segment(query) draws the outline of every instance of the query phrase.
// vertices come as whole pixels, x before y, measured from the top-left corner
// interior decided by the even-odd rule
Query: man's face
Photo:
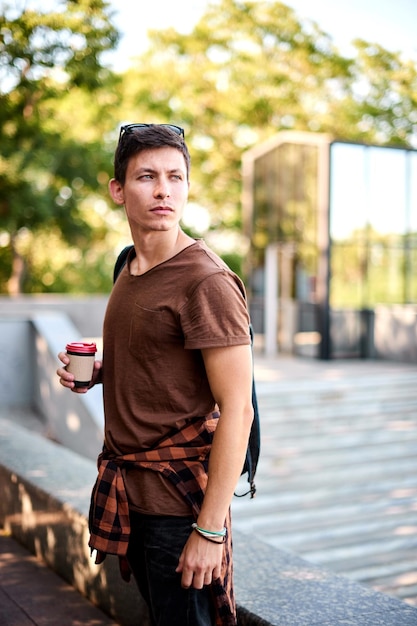
[[[116,181],[110,181],[110,191],[114,201],[118,204],[124,204],[129,223],[134,230],[138,229],[142,232],[153,231],[165,231],[177,226],[182,216],[184,208],[188,198],[189,182],[188,184],[185,159],[181,152],[171,146],[162,148],[150,149],[142,151],[130,159],[127,167],[125,183],[123,187]]]

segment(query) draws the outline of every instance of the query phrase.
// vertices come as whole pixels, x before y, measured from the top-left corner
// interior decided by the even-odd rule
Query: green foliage
[[[301,22],[292,9],[281,2],[223,0],[212,4],[191,33],[184,35],[171,29],[153,32],[149,49],[126,74],[123,104],[127,111],[137,111],[136,115],[161,121],[172,120],[185,126],[192,153],[193,170],[190,200],[202,203],[210,210],[213,227],[240,228],[241,160],[243,151],[279,131],[297,130],[329,133],[336,139],[408,146],[415,136],[416,110],[416,66],[410,62],[404,64],[398,54],[390,53],[379,46],[357,42],[358,57],[345,59],[336,50],[330,38],[313,23]]]
[[[126,230],[120,211],[108,207],[106,184],[112,169],[112,155],[117,136],[117,126],[121,121],[172,122],[184,126],[192,158],[192,182],[189,201],[207,208],[211,217],[210,232],[241,231],[241,160],[243,151],[282,130],[298,130],[330,133],[336,139],[408,146],[416,142],[417,65],[373,43],[355,41],[357,54],[351,59],[340,55],[329,36],[314,23],[299,20],[295,12],[284,3],[267,0],[221,0],[212,3],[191,33],[183,34],[171,29],[152,32],[150,47],[124,75],[113,75],[102,62],[102,54],[116,46],[118,35],[112,24],[108,4],[103,0],[57,0],[56,12],[28,11],[23,5],[3,3],[0,14],[0,247],[0,290],[108,290],[108,273]],[[239,271],[246,248],[238,243],[233,249],[232,266]],[[44,245],[50,255],[41,254]]]
[[[377,44],[371,44],[361,40],[356,40],[355,45],[358,52],[355,68],[356,84],[352,91],[352,96],[357,124],[356,126],[361,132],[360,138],[386,145],[409,147],[416,139],[417,111],[417,65],[410,60],[404,61],[398,53],[389,52]]]
[[[171,30],[153,32],[150,51],[125,75],[129,88],[123,103],[131,109],[148,107],[148,115],[161,120],[174,119],[185,125],[191,146],[194,169],[192,199],[197,200],[203,197],[216,221],[228,226],[239,226],[240,219],[236,209],[239,204],[241,185],[240,167],[242,151],[279,130],[290,129],[323,130],[324,123],[319,120],[321,102],[335,91],[334,81],[342,83],[350,78],[350,62],[340,57],[334,49],[329,38],[315,27],[305,31],[290,8],[279,2],[240,2],[224,0],[211,6],[190,35],[183,35]]]
[[[224,253],[221,255],[226,264],[230,267],[231,270],[235,272],[238,276],[243,277],[242,264],[242,256],[237,253],[229,252],[231,253]]]
[[[62,233],[62,239],[74,245],[85,246],[96,235],[81,213],[80,208],[84,200],[99,187],[100,172],[110,172],[110,159],[104,149],[99,126],[92,124],[93,131],[83,133],[85,119],[94,120],[94,116],[85,105],[85,94],[98,93],[112,80],[110,72],[100,63],[100,55],[117,43],[117,34],[109,19],[107,3],[100,0],[84,0],[63,2],[60,11],[44,13],[5,4],[0,15],[0,224],[1,242],[10,248],[10,253],[3,256],[10,261],[9,270],[13,280],[3,284],[3,291],[19,292],[25,280],[27,290],[32,291],[32,279],[36,281],[28,264],[32,250],[27,249],[27,233],[37,234],[56,228]],[[54,250],[50,248],[49,253],[53,259]],[[36,246],[35,235],[31,244]],[[20,262],[26,260],[26,268]]]
[[[333,275],[331,281],[331,305],[336,308],[371,308],[381,303],[392,304],[406,302],[405,293],[405,287],[408,282],[411,286],[415,282],[414,273],[409,272],[408,277],[405,265],[409,243],[406,235],[381,235],[367,228],[364,232],[356,231],[351,240],[334,242],[332,248],[332,261]]]

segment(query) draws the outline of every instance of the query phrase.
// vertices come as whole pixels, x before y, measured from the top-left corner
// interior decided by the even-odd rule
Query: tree
[[[361,138],[383,145],[409,147],[417,145],[417,68],[416,63],[410,60],[404,60],[399,52],[391,52],[385,49],[380,45],[357,39],[354,44],[358,52],[353,73],[355,78],[350,99],[351,109],[355,111],[356,123],[355,128]]]
[[[410,145],[415,133],[416,66],[412,63],[402,64],[398,54],[390,53],[379,46],[357,42],[358,57],[346,58],[339,54],[330,37],[313,22],[301,22],[291,8],[280,2],[244,0],[222,0],[211,5],[190,34],[179,34],[172,29],[152,32],[150,48],[124,76],[123,106],[127,118],[133,110],[144,119],[172,120],[185,126],[192,152],[193,176],[191,199],[204,204],[211,211],[213,228],[240,228],[241,158],[244,150],[282,130],[301,130],[330,133],[337,139]]]
[[[107,158],[99,133],[107,103],[100,107],[100,99],[106,92],[102,89],[114,78],[100,62],[102,53],[113,48],[117,44],[118,33],[111,24],[108,4],[103,0],[67,0],[58,4],[55,12],[36,11],[7,3],[2,4],[0,19],[0,224],[3,266],[9,261],[12,271],[7,283],[8,293],[15,294],[21,291],[30,252],[21,250],[38,234],[46,230],[61,234],[63,239],[85,248],[92,234],[92,226],[83,218],[82,201],[99,187],[98,173],[109,169]],[[86,106],[85,93],[96,93],[95,108]],[[68,101],[74,109],[68,112]],[[85,127],[88,120],[92,126]]]
[[[150,49],[124,77],[126,89],[123,101],[126,108],[143,110],[145,115],[163,120],[172,119],[185,124],[193,153],[194,168],[192,198],[204,201],[214,217],[213,227],[239,225],[236,207],[239,203],[241,154],[244,149],[282,129],[301,129],[320,130],[320,104],[333,95],[336,81],[343,83],[349,75],[350,63],[337,54],[329,38],[313,24],[304,30],[292,9],[279,2],[263,2],[224,0],[211,6],[190,35],[182,35],[171,29],[152,33]]]
[[[89,289],[102,289],[113,258],[105,250],[119,245],[109,230],[123,227],[116,211],[111,211],[103,198],[120,121],[171,122],[184,126],[193,165],[190,208],[203,207],[211,216],[211,229],[206,236],[219,253],[231,249],[236,258],[243,256],[245,242],[241,236],[241,160],[243,151],[282,130],[298,130],[330,133],[336,139],[373,143],[409,146],[416,145],[417,65],[373,43],[356,41],[357,55],[347,59],[337,52],[330,37],[313,22],[301,21],[290,7],[273,0],[219,0],[213,3],[189,35],[170,29],[152,32],[150,47],[125,74],[114,76],[99,62],[101,53],[115,46],[117,38],[105,0],[62,1],[56,13],[36,13],[5,6],[0,19],[0,276],[13,260],[14,272],[8,290],[17,292],[24,268],[30,269],[30,279],[25,282],[25,290],[70,290],[76,274],[70,260],[83,270],[94,265],[95,283],[89,273]],[[50,240],[64,245],[60,258],[47,263],[42,247],[32,245],[34,237],[43,242],[45,231],[51,233]]]

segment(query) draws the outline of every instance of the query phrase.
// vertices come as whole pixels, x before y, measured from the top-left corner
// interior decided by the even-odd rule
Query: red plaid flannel
[[[98,477],[93,488],[89,518],[90,532],[89,544],[91,551],[97,550],[97,563],[103,562],[106,554],[113,554],[123,558],[127,553],[130,531],[129,506],[120,467],[132,465],[160,472],[173,483],[190,505],[196,520],[199,513],[206,488],[208,461],[213,435],[219,417],[219,413],[213,413],[207,418],[199,418],[178,431],[160,441],[157,448],[120,456],[116,456],[104,448],[98,459]],[[216,611],[216,626],[235,626],[237,622],[233,587],[232,544],[229,513],[225,524],[228,529],[227,540],[224,546],[221,576],[211,585]]]

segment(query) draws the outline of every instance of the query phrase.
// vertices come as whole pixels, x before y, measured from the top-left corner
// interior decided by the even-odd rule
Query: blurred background
[[[26,1],[0,2],[0,292],[12,296],[24,293],[107,293],[111,285],[111,270],[116,252],[129,238],[122,210],[113,206],[106,191],[120,123],[135,120],[177,123],[184,126],[193,164],[190,204],[183,224],[195,236],[203,236],[241,275],[251,270],[241,263],[251,243],[242,226],[242,154],[280,131],[304,131],[329,134],[336,139],[388,146],[416,146],[416,50],[412,30],[417,9],[413,2],[328,2],[214,1],[153,2],[144,9],[127,2]]]

